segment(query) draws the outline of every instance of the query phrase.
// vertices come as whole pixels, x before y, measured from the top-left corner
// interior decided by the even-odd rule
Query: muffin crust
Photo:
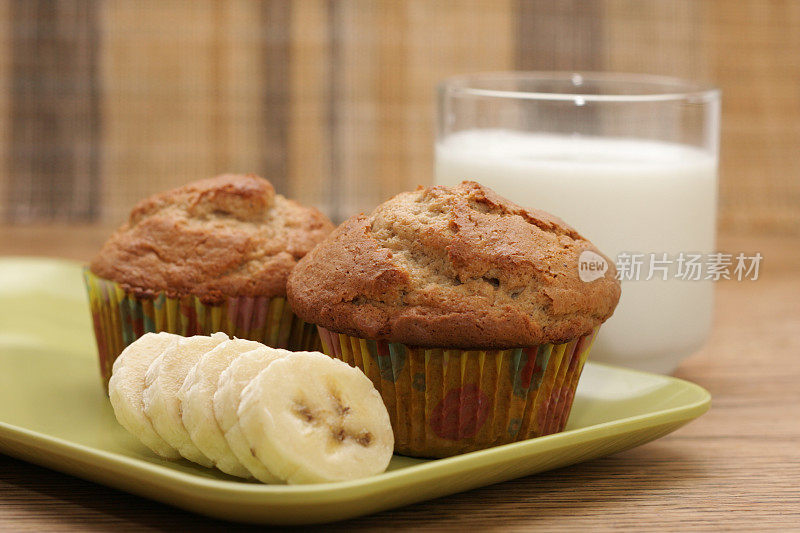
[[[298,261],[333,229],[331,222],[316,209],[302,206],[275,193],[273,186],[266,180],[253,174],[241,175],[229,174],[199,181],[149,197],[134,207],[127,222],[110,237],[90,264],[91,271],[98,276],[120,283],[126,290],[142,297],[164,291],[171,297],[196,295],[205,303],[219,302],[227,296],[283,296],[288,275]]]
[[[362,214],[346,221],[297,264],[288,280],[287,295],[294,310],[302,319],[336,332],[416,346],[488,349],[510,348],[569,341],[588,333],[612,314],[621,293],[613,262],[606,258],[609,267],[604,276],[588,283],[580,280],[577,260],[584,249],[601,254],[592,244],[560,219],[545,212],[522,208],[476,182],[463,182],[460,186],[422,188],[395,196],[367,216]]]

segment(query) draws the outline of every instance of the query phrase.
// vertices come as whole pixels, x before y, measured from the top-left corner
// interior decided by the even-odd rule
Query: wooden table
[[[701,419],[662,439],[624,453],[562,469],[334,525],[332,529],[405,528],[460,529],[494,528],[592,531],[617,528],[673,530],[697,529],[800,530],[800,237],[723,236],[719,249],[732,252],[760,252],[765,256],[758,281],[727,281],[718,283],[714,329],[707,346],[681,365],[675,375],[706,387],[713,394],[713,407]],[[238,528],[0,455],[0,530],[89,530]],[[102,228],[0,228],[0,255],[45,255],[87,260],[109,232]]]

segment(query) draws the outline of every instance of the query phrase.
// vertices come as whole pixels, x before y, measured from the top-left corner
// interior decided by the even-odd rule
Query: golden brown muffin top
[[[332,223],[316,209],[302,206],[275,193],[273,186],[266,180],[253,174],[241,175],[225,175],[198,181],[147,198],[134,207],[127,222],[108,239],[90,265],[91,271],[98,276],[120,283],[128,290],[142,296],[162,291],[171,296],[197,295],[206,303],[218,302],[227,296],[283,296],[288,275],[298,261],[333,229]]]
[[[488,349],[521,347],[550,342],[559,344],[588,333],[612,314],[620,295],[620,287],[612,261],[604,276],[588,283],[580,280],[577,259],[583,250],[600,251],[559,218],[541,211],[522,208],[476,182],[463,182],[460,186],[422,188],[395,196],[367,216],[362,214],[346,221],[296,265],[286,286],[290,304],[302,319],[340,333],[419,346]]]

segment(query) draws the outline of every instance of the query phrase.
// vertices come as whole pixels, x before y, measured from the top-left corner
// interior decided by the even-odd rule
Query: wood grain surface
[[[680,530],[800,530],[800,297],[800,239],[785,237],[724,236],[718,248],[728,252],[760,252],[765,256],[759,280],[718,283],[714,329],[706,347],[680,365],[676,375],[706,387],[713,395],[712,409],[699,420],[660,440],[617,455],[534,476],[329,526],[331,530],[394,529],[482,529],[586,531],[619,529],[675,531]],[[238,526],[205,518],[0,455],[0,531],[238,530]],[[0,255],[43,255],[87,260],[109,232],[101,228],[0,228]]]

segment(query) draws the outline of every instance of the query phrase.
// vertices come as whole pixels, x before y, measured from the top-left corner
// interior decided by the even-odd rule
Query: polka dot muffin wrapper
[[[294,350],[320,350],[319,336],[315,327],[300,320],[292,311],[284,297],[229,297],[223,303],[215,305],[203,304],[195,295],[172,299],[161,292],[150,298],[141,298],[125,291],[121,285],[94,275],[87,267],[84,271],[84,280],[88,293],[93,324],[98,350],[103,387],[107,388],[114,361],[124,348],[146,333],[165,331],[185,336],[210,334],[219,331],[225,332],[229,335],[261,342],[269,346]]]
[[[323,352],[360,369],[371,379],[381,395],[389,413],[395,436],[395,451],[400,454],[421,457],[444,457],[563,431],[569,416],[579,378],[598,328],[584,336],[564,344],[545,344],[525,348],[502,350],[461,350],[417,348],[395,343],[357,338],[319,328]]]

